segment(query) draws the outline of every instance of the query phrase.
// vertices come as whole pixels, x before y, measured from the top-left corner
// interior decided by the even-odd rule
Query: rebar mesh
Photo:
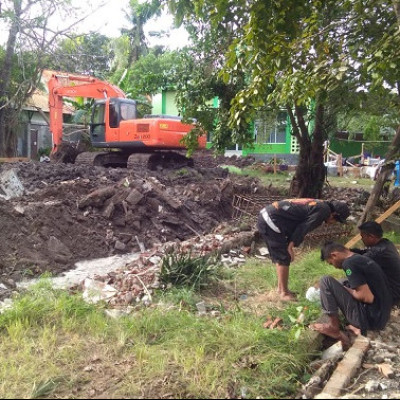
[[[234,195],[232,204],[233,208],[233,213],[232,218],[237,224],[244,220],[253,224],[256,225],[257,220],[259,213],[263,207],[272,202],[281,200],[288,197],[273,195],[268,196],[252,195]],[[305,236],[305,242],[308,244],[317,244],[324,241],[347,237],[352,233],[352,226],[347,224],[341,224],[338,223],[334,224],[323,224]]]

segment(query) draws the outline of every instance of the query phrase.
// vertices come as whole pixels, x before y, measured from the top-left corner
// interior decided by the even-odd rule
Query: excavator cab
[[[107,142],[113,141],[119,137],[120,121],[133,120],[137,119],[137,101],[119,98],[108,98],[103,100],[97,100],[93,105],[90,127],[90,135],[92,144],[97,147],[109,147]]]

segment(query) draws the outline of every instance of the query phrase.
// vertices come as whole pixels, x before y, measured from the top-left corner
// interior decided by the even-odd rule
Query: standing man
[[[289,268],[290,264],[294,259],[294,248],[300,245],[303,241],[306,234],[319,226],[324,222],[328,224],[339,222],[345,222],[350,213],[349,209],[346,203],[339,201],[327,201],[315,199],[288,199],[275,202],[267,206],[261,210],[258,220],[258,229],[266,243],[272,260],[276,265],[277,276],[278,280],[278,290],[281,300],[286,301],[292,301],[296,300],[295,294],[289,290],[288,286],[289,276]]]
[[[366,335],[367,330],[380,330],[384,328],[390,316],[392,298],[386,277],[379,265],[370,258],[354,253],[339,243],[329,242],[324,245],[321,250],[321,259],[339,269],[344,269],[350,287],[346,287],[332,276],[323,276],[320,281],[320,294],[322,309],[329,319],[329,323],[314,323],[310,328],[342,342],[342,348],[347,349],[350,343],[349,337],[340,329],[339,308],[349,323],[347,329],[358,335]]]
[[[383,237],[383,230],[380,224],[374,221],[367,221],[359,226],[361,237],[366,249],[350,249],[352,252],[364,255],[372,259],[381,267],[387,278],[393,297],[393,305],[400,303],[400,255],[394,244],[389,240]]]

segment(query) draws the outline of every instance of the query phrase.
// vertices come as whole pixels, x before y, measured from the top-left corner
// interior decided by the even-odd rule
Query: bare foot
[[[349,324],[349,325],[346,326],[346,330],[347,330],[352,333],[356,336],[357,336],[361,335],[361,331],[360,329],[355,327],[355,326]]]
[[[280,296],[280,300],[283,301],[297,301],[297,297],[293,292],[287,291],[289,292],[283,292],[279,294]]]
[[[334,339],[342,341],[341,342],[343,351],[347,351],[350,347],[351,345],[351,341],[349,337],[345,332],[341,331],[338,329],[327,323],[317,323],[309,325],[309,328]]]

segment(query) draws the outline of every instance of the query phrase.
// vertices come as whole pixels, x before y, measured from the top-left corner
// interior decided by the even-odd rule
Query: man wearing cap
[[[394,244],[389,240],[383,237],[383,230],[381,225],[374,221],[366,221],[358,227],[360,231],[362,241],[366,247],[365,249],[350,249],[352,252],[364,255],[375,261],[381,268],[385,274],[388,280],[389,286],[391,290],[393,298],[393,305],[400,303],[400,255]]]
[[[286,301],[291,301],[296,300],[295,294],[289,290],[288,286],[289,276],[289,268],[290,264],[294,259],[294,247],[298,247],[303,242],[305,235],[325,222],[329,224],[337,222],[345,222],[350,213],[349,209],[346,203],[339,201],[328,201],[316,199],[300,198],[302,199],[289,199],[278,201],[268,205],[261,210],[258,220],[258,230],[265,241],[267,245],[272,262],[276,263],[276,267],[278,282],[278,290],[281,300]]]

